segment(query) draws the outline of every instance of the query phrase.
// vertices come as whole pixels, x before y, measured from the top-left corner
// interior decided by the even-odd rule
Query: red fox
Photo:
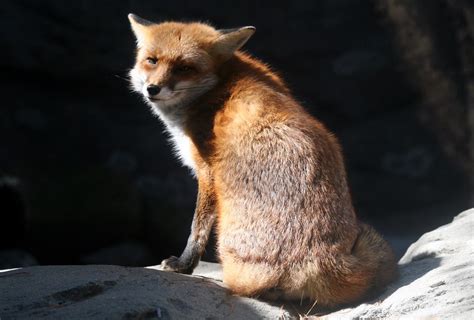
[[[191,274],[204,251],[211,229],[216,225],[218,254],[223,270],[223,282],[234,294],[272,299],[311,299],[321,306],[332,307],[362,301],[385,286],[397,276],[396,260],[389,245],[373,228],[358,221],[353,208],[340,146],[333,134],[299,105],[282,79],[266,65],[240,50],[255,31],[254,27],[218,30],[206,24],[169,22],[157,24],[130,14],[129,19],[138,45],[136,63],[130,74],[132,85],[164,123],[174,144],[175,151],[184,164],[191,168],[198,182],[198,197],[190,234],[186,247],[180,257],[171,257],[161,262],[164,270]]]

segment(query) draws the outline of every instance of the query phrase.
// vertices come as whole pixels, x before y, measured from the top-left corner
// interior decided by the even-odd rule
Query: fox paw
[[[166,259],[161,262],[161,266],[163,270],[186,274],[191,274],[194,268],[193,268],[192,264],[183,262],[180,258],[173,256],[169,257],[171,258]]]

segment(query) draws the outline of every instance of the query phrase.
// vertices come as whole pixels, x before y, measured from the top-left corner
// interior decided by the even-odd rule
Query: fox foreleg
[[[216,218],[215,201],[215,196],[207,184],[200,182],[199,185],[198,197],[191,229],[191,233],[188,239],[187,244],[182,254],[178,257],[173,256],[162,261],[161,265],[164,270],[187,274],[191,274],[198,263],[205,249],[208,239]]]

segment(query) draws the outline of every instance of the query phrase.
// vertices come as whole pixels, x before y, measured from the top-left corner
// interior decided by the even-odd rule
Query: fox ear
[[[242,47],[255,32],[256,28],[252,26],[247,26],[240,28],[232,29],[218,30],[221,34],[215,41],[213,49],[214,53],[215,53],[226,60],[230,58],[234,53]]]
[[[136,37],[137,41],[137,45],[140,47],[143,43],[149,26],[153,25],[154,23],[145,19],[142,18],[134,14],[130,13],[128,16],[129,22],[130,20],[131,27]]]

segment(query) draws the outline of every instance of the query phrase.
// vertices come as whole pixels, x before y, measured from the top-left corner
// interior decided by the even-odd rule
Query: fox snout
[[[147,99],[153,102],[163,101],[171,99],[177,94],[174,89],[175,85],[162,83],[156,84],[157,83],[144,82],[141,92]]]

